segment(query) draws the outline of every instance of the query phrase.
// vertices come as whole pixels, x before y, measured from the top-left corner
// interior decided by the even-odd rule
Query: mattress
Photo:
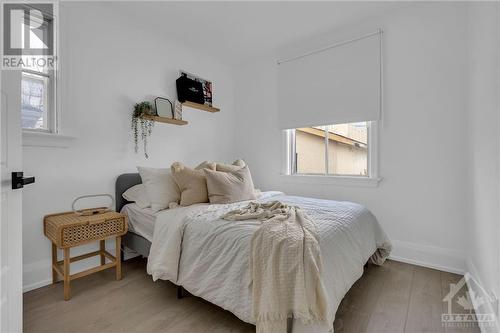
[[[129,231],[133,232],[143,237],[149,241],[152,242],[153,239],[154,227],[157,215],[151,208],[140,208],[136,203],[131,203],[126,205],[122,208],[121,213],[128,217]]]
[[[191,293],[230,311],[243,321],[253,323],[251,277],[249,261],[252,235],[260,225],[258,220],[228,221],[220,218],[223,214],[248,204],[248,201],[230,204],[210,205],[195,205],[162,211],[158,215],[148,263],[148,272],[155,279],[169,280],[183,287]],[[373,254],[377,254],[381,248],[387,257],[390,250],[390,241],[371,212],[359,204],[291,196],[287,196],[279,192],[267,192],[256,201],[261,202],[276,200],[292,206],[299,206],[317,225],[323,259],[323,280],[327,289],[327,296],[330,310],[329,321],[333,323],[336,311],[342,299],[353,284],[363,274],[363,266]],[[293,329],[295,333],[298,326],[294,319]],[[322,332],[329,328],[317,327]]]

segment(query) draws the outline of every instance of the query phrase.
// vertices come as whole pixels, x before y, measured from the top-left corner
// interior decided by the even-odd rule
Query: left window
[[[32,66],[22,68],[21,93],[21,110],[22,128],[26,131],[33,131],[53,133],[57,133],[56,98],[56,79],[55,70],[45,67]],[[43,16],[38,23],[35,18],[31,17],[30,20],[26,20],[22,23],[23,29],[30,28],[33,32],[30,36],[30,43],[36,47],[37,43],[43,43],[37,36],[46,36],[54,28],[54,18]],[[36,27],[25,27],[31,24],[36,24]]]

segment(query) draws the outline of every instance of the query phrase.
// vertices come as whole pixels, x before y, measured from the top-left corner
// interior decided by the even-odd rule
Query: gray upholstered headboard
[[[140,173],[126,173],[128,174],[123,174],[117,177],[115,185],[116,212],[120,212],[121,208],[129,202],[122,197],[122,195],[126,190],[135,185],[143,183],[139,174]]]

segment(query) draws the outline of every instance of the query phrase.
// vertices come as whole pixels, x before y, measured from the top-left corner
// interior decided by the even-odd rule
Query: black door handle
[[[23,177],[23,172],[12,172],[12,189],[19,189],[24,187],[24,185],[30,184],[35,182],[35,177]]]

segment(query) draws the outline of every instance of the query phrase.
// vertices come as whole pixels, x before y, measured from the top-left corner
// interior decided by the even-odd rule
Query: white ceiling
[[[193,48],[203,50],[203,54],[213,56],[228,64],[236,64],[245,62],[256,56],[267,53],[281,46],[327,30],[334,29],[358,20],[386,12],[402,5],[396,2],[314,2],[310,1],[292,2],[221,2],[203,1],[201,2],[118,2],[112,3],[118,10],[127,14],[135,21],[145,25],[150,24],[162,35]]]

